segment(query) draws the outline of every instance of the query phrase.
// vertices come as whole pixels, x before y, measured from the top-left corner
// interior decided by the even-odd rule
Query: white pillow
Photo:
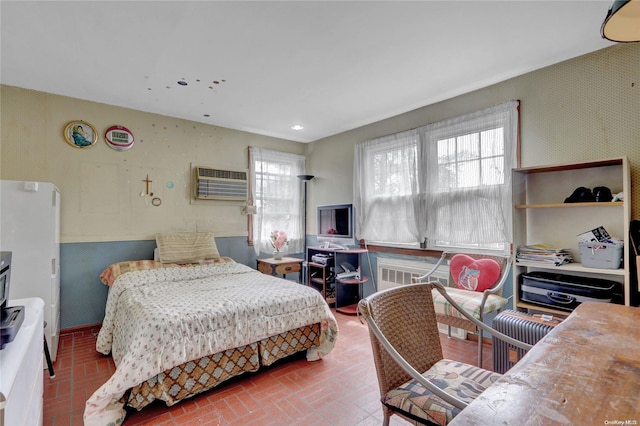
[[[213,232],[196,233],[190,232],[180,232],[176,233],[164,233],[156,235],[156,241],[158,249],[160,262],[165,263],[199,263],[205,260],[210,259],[220,260],[220,256],[215,241]]]

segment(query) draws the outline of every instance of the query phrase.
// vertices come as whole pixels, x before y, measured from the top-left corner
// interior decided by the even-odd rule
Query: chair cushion
[[[445,289],[453,300],[465,310],[478,319],[480,319],[480,306],[483,297],[483,293],[473,291],[469,291],[451,287]],[[448,316],[452,316],[463,319],[467,319],[457,310],[435,289],[432,292],[434,303],[435,313]],[[483,313],[493,312],[505,306],[508,300],[500,296],[491,294],[487,299],[484,308]]]
[[[394,411],[422,423],[428,424],[447,425],[461,410],[446,402],[433,394],[415,380],[411,380],[400,386],[390,391],[380,399],[382,403]],[[502,376],[499,374],[460,362],[443,359],[435,364],[422,375],[427,378],[439,388],[456,397],[468,403],[472,401],[489,386]]]

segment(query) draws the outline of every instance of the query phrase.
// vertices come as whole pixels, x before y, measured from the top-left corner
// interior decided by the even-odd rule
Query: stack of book
[[[573,262],[573,259],[568,249],[558,248],[544,244],[536,244],[532,245],[526,245],[517,247],[516,260],[519,262],[533,263],[535,264],[560,266],[564,264]]]

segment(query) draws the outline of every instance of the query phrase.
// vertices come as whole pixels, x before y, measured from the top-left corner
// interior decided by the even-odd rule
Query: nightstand
[[[281,274],[284,279],[287,274],[298,272],[299,276],[298,282],[302,283],[302,265],[303,259],[288,257],[284,257],[279,260],[273,258],[257,259],[257,268],[260,272],[271,275],[276,276]]]

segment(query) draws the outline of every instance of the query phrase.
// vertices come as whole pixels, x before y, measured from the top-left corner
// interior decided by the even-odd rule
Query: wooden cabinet
[[[513,272],[514,306],[518,309],[533,309],[566,316],[569,312],[529,304],[521,300],[520,282],[522,273],[539,270],[578,276],[582,276],[606,279],[622,283],[624,304],[630,305],[630,285],[629,268],[627,264],[629,246],[630,200],[631,195],[629,166],[626,157],[578,163],[542,166],[514,169],[512,177],[513,191],[514,273]],[[619,269],[603,269],[584,267],[581,262],[577,235],[600,227],[604,227],[611,236],[624,241],[623,264]],[[516,261],[515,252],[520,245],[548,244],[558,248],[569,249],[575,262],[556,267]],[[609,188],[613,194],[624,192],[624,200],[615,202],[591,202],[563,203],[579,187],[592,188],[602,186]]]
[[[336,276],[344,271],[342,265],[348,265],[349,269],[355,270],[360,268],[360,255],[368,251],[364,249],[352,249],[344,250],[328,248],[314,247],[308,247],[308,254],[307,281],[309,285],[319,290],[323,295],[328,304],[333,305],[337,311],[343,311],[346,313],[355,313],[353,307],[359,300],[361,296],[361,284],[367,281],[366,277],[361,277],[358,285],[353,285],[354,277],[349,277],[350,279],[337,280]],[[313,261],[316,255],[325,256],[326,262]]]

